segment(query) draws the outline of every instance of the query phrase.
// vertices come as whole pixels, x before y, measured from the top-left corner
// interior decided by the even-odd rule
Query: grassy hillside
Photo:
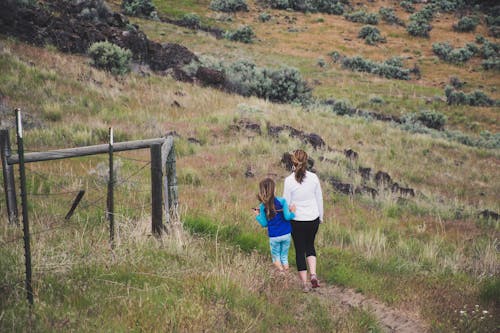
[[[106,156],[99,156],[30,164],[27,170],[29,192],[36,305],[31,313],[24,303],[22,229],[7,225],[5,202],[0,199],[0,295],[0,331],[202,331],[272,331],[351,332],[381,331],[380,325],[371,311],[344,308],[333,300],[302,294],[292,277],[286,286],[271,274],[265,233],[254,221],[250,208],[255,206],[258,180],[270,174],[277,180],[279,194],[287,172],[279,162],[283,153],[302,147],[310,153],[323,185],[325,200],[325,220],[317,239],[320,278],[327,284],[352,288],[367,296],[420,317],[435,332],[493,331],[499,327],[499,220],[478,218],[483,209],[500,212],[500,150],[472,147],[426,134],[415,134],[385,122],[336,115],[326,108],[274,103],[252,97],[244,97],[173,80],[170,76],[134,73],[118,78],[92,68],[86,56],[60,54],[54,47],[37,48],[4,36],[0,40],[0,89],[2,120],[10,120],[14,106],[23,109],[26,121],[25,146],[29,152],[107,142],[107,126],[114,126],[117,141],[158,137],[175,130],[182,227],[179,223],[160,242],[149,235],[150,180],[147,150],[116,154],[118,184],[116,198],[118,238],[115,250],[110,250],[105,216]],[[448,115],[446,127],[474,136],[485,130],[498,133],[498,107],[447,106],[443,88],[453,74],[466,82],[467,91],[479,88],[498,100],[498,72],[481,70],[478,58],[459,66],[444,63],[433,55],[431,43],[448,40],[460,47],[477,34],[488,35],[483,24],[473,34],[452,32],[453,14],[440,14],[428,39],[409,37],[404,28],[378,23],[388,43],[370,47],[356,37],[362,24],[349,22],[340,16],[264,9],[273,16],[266,24],[257,19],[263,8],[250,0],[250,12],[234,14],[232,22],[219,22],[217,13],[207,10],[210,1],[157,1],[159,17],[179,18],[185,13],[197,13],[208,24],[232,30],[242,23],[251,24],[259,40],[251,44],[236,43],[170,24],[136,18],[132,19],[152,40],[182,44],[199,55],[208,55],[230,62],[244,58],[266,67],[295,66],[312,85],[315,98],[349,99],[354,106],[398,116],[428,108]],[[412,56],[404,62],[409,68],[417,62],[422,74],[421,80],[400,81],[344,70],[327,55],[333,51],[382,61],[394,55]],[[357,185],[362,184],[359,166],[387,172],[401,185],[413,188],[417,195],[402,200],[385,189],[374,199],[367,195],[346,196],[334,190],[328,179],[332,178]],[[333,150],[314,148],[283,131],[277,138],[267,134],[267,127],[287,124],[306,133],[318,133]],[[86,189],[84,201],[71,221],[62,220],[79,189]],[[237,126],[243,120],[261,125],[262,134]],[[359,153],[358,160],[349,160],[342,151],[348,147]],[[376,12],[383,2],[365,3],[365,9]],[[382,105],[369,103],[375,95],[386,101]],[[395,5],[397,15],[406,20],[409,15]],[[254,171],[255,178],[244,177],[248,167]],[[366,185],[377,187],[372,178]],[[321,57],[326,66],[317,65]]]

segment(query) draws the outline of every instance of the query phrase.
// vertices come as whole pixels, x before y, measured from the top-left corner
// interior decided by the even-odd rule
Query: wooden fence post
[[[172,145],[168,153],[166,164],[166,171],[168,186],[168,207],[169,215],[172,216],[177,217],[178,211],[177,212],[178,204],[178,191],[176,171],[176,167],[175,146],[172,141]]]
[[[109,175],[107,197],[107,217],[109,221],[110,225],[110,243],[112,248],[114,248],[114,178],[113,151],[113,130],[111,126],[109,129],[109,145],[108,149],[109,161]]]
[[[152,145],[150,150],[151,158],[151,179],[152,193],[151,191],[152,199],[152,230],[155,235],[160,236],[164,228],[162,220],[162,203],[163,199],[162,190],[162,181],[163,177],[162,166],[161,145],[159,144]]]
[[[18,224],[18,212],[15,186],[14,169],[12,164],[8,164],[7,160],[11,155],[11,149],[8,130],[0,130],[0,154],[2,162],[3,177],[4,183],[4,188],[6,200],[7,210],[9,223],[14,224]]]
[[[24,160],[24,152],[23,139],[22,126],[21,113],[19,109],[16,109],[17,138],[18,148],[21,192],[23,225],[23,235],[25,251],[25,259],[26,279],[25,283],[27,292],[27,298],[30,304],[33,305],[34,301],[32,285],[32,274],[31,259],[30,240],[30,236],[28,214],[28,207],[26,187],[26,180]]]

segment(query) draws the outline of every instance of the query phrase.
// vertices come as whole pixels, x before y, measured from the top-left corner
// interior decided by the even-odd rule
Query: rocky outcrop
[[[161,44],[150,40],[137,26],[131,24],[124,15],[111,11],[103,0],[55,0],[44,2],[44,6],[37,7],[19,5],[17,1],[11,0],[0,1],[0,30],[3,34],[10,35],[37,46],[53,45],[61,52],[86,54],[88,49],[93,43],[106,40],[119,46],[131,50],[135,61],[149,65],[153,71],[162,71],[173,68],[179,68],[197,58],[194,54],[182,45],[170,43]]]

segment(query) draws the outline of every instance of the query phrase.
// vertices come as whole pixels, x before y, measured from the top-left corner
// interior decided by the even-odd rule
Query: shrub
[[[440,10],[444,12],[451,12],[456,10],[465,4],[463,0],[433,0],[432,3],[437,10]]]
[[[410,80],[410,71],[409,69],[405,69],[397,66],[393,66],[385,63],[381,63],[373,72],[373,73],[385,78],[392,79],[406,80]]]
[[[481,66],[482,64],[483,69],[488,70],[500,70],[500,58],[488,58],[490,59],[483,60]]]
[[[400,5],[405,11],[409,13],[413,13],[415,11],[415,7],[414,7],[412,2],[410,1],[402,1],[401,0]]]
[[[348,21],[367,24],[377,25],[378,23],[378,15],[373,13],[366,13],[365,11],[361,10],[359,11],[344,14],[344,16]]]
[[[88,51],[88,53],[92,60],[93,65],[97,68],[103,69],[112,73],[116,75],[122,75],[128,73],[130,70],[130,63],[132,55],[131,51],[127,49],[123,49],[116,45],[106,41],[104,42],[98,42],[91,45]]]
[[[384,104],[385,102],[383,98],[379,96],[374,96],[370,98],[369,102],[372,104]]]
[[[467,16],[463,16],[457,23],[453,25],[453,29],[458,32],[473,32],[479,23],[479,20],[475,17]]]
[[[297,69],[289,67],[283,67],[277,70],[272,70],[264,69],[262,72],[262,77],[257,87],[258,89],[257,96],[262,97],[277,102],[283,102],[287,103],[289,102],[306,103],[311,97],[311,90],[307,85],[307,84],[302,78],[299,71]]]
[[[444,114],[434,111],[430,111],[424,110],[426,111],[421,111],[417,113],[415,119],[423,124],[427,127],[432,128],[437,130],[441,130],[443,129],[446,122],[446,117]]]
[[[346,0],[268,0],[266,1],[270,6],[271,8],[278,9],[292,9],[297,11],[308,12],[318,12],[337,15],[342,15],[344,12],[344,7],[343,2],[346,2]]]
[[[285,9],[292,8],[288,0],[270,0],[269,3],[271,7],[271,8],[278,9]]]
[[[407,31],[410,35],[418,37],[429,37],[429,33],[432,29],[432,27],[428,22],[424,21],[410,21],[410,22],[407,26]]]
[[[339,61],[337,60],[340,60],[341,56],[339,52],[337,51],[332,51],[332,52],[328,54],[330,55],[332,59],[335,63]]]
[[[122,5],[123,10],[126,15],[146,17],[157,18],[157,14],[156,9],[154,5],[151,0],[123,0]]]
[[[197,67],[202,66],[224,72],[226,77],[225,84],[225,89],[245,96],[256,96],[262,98],[268,99],[274,102],[295,103],[307,103],[311,97],[311,90],[296,68],[283,67],[276,70],[267,68],[259,68],[252,62],[243,60],[227,65],[209,58],[202,57],[201,64],[190,64],[189,67]],[[189,72],[195,72],[197,68],[189,68]]]
[[[366,44],[371,45],[375,45],[380,42],[383,43],[387,42],[385,38],[381,36],[380,32],[376,27],[370,26],[363,26],[358,34],[358,38],[360,38],[364,39]]]
[[[456,64],[465,62],[475,55],[479,50],[475,44],[467,44],[466,47],[454,49],[449,43],[445,42],[441,43],[433,43],[432,48],[433,52],[441,59],[447,62],[454,63]]]
[[[317,11],[323,13],[331,14],[336,15],[342,15],[344,12],[344,6],[340,1],[330,0],[313,0],[312,3],[313,3],[312,7]]]
[[[393,58],[389,59],[382,63],[377,63],[363,58],[359,56],[356,56],[351,58],[347,57],[342,59],[342,66],[349,69],[353,71],[364,72],[375,74],[387,78],[391,79],[410,80],[410,70],[402,67],[401,59],[397,58]]]
[[[201,19],[199,15],[192,13],[186,13],[188,14],[184,14],[181,19],[181,24],[188,27],[195,28],[195,29],[201,27]]]
[[[382,19],[386,22],[390,24],[394,24],[398,25],[403,26],[405,25],[403,21],[404,20],[402,20],[396,16],[393,8],[389,8],[381,7],[379,11],[379,14]]]
[[[500,57],[500,44],[489,42],[491,41],[485,40],[482,46],[480,51],[481,55],[484,59],[495,58],[496,58]]]
[[[268,12],[264,12],[259,15],[259,20],[262,22],[266,22],[270,21],[272,17],[271,14],[267,13]]]
[[[467,94],[462,91],[455,91],[452,87],[448,86],[445,89],[445,94],[447,98],[447,103],[450,105],[458,105],[481,106],[491,106],[495,104],[495,101],[489,97],[483,92],[479,90],[475,90],[474,92]]]
[[[485,41],[485,37],[481,35],[476,35],[475,38],[475,42],[479,44],[483,44]]]
[[[225,38],[230,40],[235,41],[246,43],[252,43],[255,36],[255,34],[250,26],[243,26],[234,31],[227,31],[224,36]]]
[[[227,12],[248,11],[248,7],[245,0],[212,0],[210,4],[210,9],[214,10],[215,11]]]
[[[433,18],[435,13],[435,8],[432,4],[428,4],[424,6],[423,6],[421,10],[419,12],[415,13],[410,16],[410,20],[430,22]]]
[[[489,35],[495,38],[500,38],[500,15],[488,16],[487,14],[485,17],[485,21],[488,27],[489,31]]]
[[[456,89],[462,88],[465,84],[465,82],[461,81],[458,77],[454,76],[450,77],[450,84]]]
[[[352,109],[350,102],[347,100],[341,99],[335,101],[332,107],[332,111],[337,114],[340,115],[346,115],[351,113],[351,107]]]

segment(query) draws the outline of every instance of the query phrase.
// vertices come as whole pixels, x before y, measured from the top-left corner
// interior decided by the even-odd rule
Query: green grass
[[[296,331],[298,327],[309,327],[311,331],[365,332],[381,330],[373,314],[356,308],[344,314],[335,303],[303,295],[298,289],[278,290],[268,271],[270,263],[267,234],[254,220],[250,208],[256,205],[257,180],[270,174],[276,178],[280,195],[283,177],[288,174],[278,162],[284,152],[304,147],[314,159],[325,195],[325,219],[317,238],[320,278],[331,284],[348,286],[394,307],[414,310],[437,331],[449,331],[461,321],[454,311],[475,303],[491,312],[498,311],[497,253],[495,247],[499,223],[477,219],[477,210],[486,208],[499,212],[498,150],[473,148],[425,135],[412,134],[381,122],[337,116],[322,109],[308,109],[226,94],[217,90],[178,82],[163,76],[142,77],[132,73],[118,80],[90,67],[85,57],[61,55],[52,47],[40,49],[2,38],[5,51],[0,53],[0,92],[7,97],[8,108],[20,107],[27,116],[25,143],[28,150],[35,151],[107,142],[107,126],[115,127],[115,141],[152,138],[174,130],[181,136],[176,141],[181,215],[185,228],[197,236],[182,233],[178,241],[173,232],[160,243],[150,236],[150,178],[148,165],[148,150],[116,155],[122,162],[118,175],[124,180],[138,172],[116,191],[117,248],[109,250],[107,223],[104,217],[106,185],[98,171],[105,171],[106,155],[28,165],[28,184],[32,222],[36,304],[30,324],[23,286],[23,261],[22,242],[4,243],[23,234],[20,228],[0,225],[0,294],[0,331],[203,331]],[[283,30],[286,24],[273,25],[268,38],[258,23],[252,21],[261,41],[249,46],[214,39],[170,25],[133,18],[150,37],[161,42],[179,42],[198,53],[233,61],[245,56],[262,66],[275,68],[285,64],[298,67],[309,81],[320,80],[313,93],[320,98],[348,98],[355,106],[395,115],[429,108],[447,114],[449,125],[473,133],[497,126],[495,111],[490,108],[466,109],[426,99],[444,95],[439,82],[448,81],[449,66],[432,73],[432,59],[423,58],[423,81],[399,82],[347,71],[328,62],[324,70],[317,67],[317,59],[334,49],[352,55],[353,45],[335,42],[309,49],[297,40],[309,36],[307,31],[292,35]],[[375,200],[365,196],[349,197],[336,193],[326,181],[331,175],[359,186],[358,165],[389,172],[394,180],[417,191],[416,198],[401,202],[387,192]],[[357,162],[348,161],[341,152],[314,149],[284,132],[278,139],[245,130],[235,130],[233,124],[243,118],[260,124],[264,133],[268,125],[289,125],[309,133],[317,133],[335,150],[351,148],[360,154]],[[195,11],[209,21],[208,1],[156,2],[161,13],[176,18]],[[75,194],[58,197],[55,193],[82,189],[88,192],[73,218],[65,224],[62,220]],[[482,83],[491,87],[491,74],[456,70],[474,87]],[[324,14],[324,22],[318,22],[326,39],[334,21]],[[377,106],[367,104],[373,95],[383,97],[385,104]],[[482,330],[498,326],[498,319],[485,319]],[[253,13],[243,14],[229,25],[252,20]],[[257,173],[255,179],[243,176],[248,165]],[[0,201],[1,222],[6,220],[4,199]],[[280,44],[284,36],[290,40],[290,47]],[[62,230],[40,233],[54,225]],[[394,51],[389,44],[383,55],[388,56]],[[188,142],[190,136],[200,141],[201,145]],[[175,99],[182,107],[170,107]],[[334,162],[320,162],[322,156]],[[293,248],[289,260],[294,264]]]

